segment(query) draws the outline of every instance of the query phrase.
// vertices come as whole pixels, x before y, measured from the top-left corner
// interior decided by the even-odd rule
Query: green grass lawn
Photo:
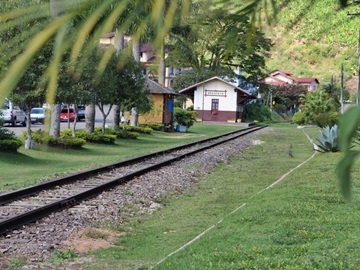
[[[205,177],[193,184],[198,186],[192,192],[176,198],[168,196],[164,207],[151,215],[132,218],[126,225],[121,224],[111,228],[127,232],[117,240],[115,247],[99,250],[83,255],[91,257],[91,263],[83,265],[84,269],[218,269],[360,269],[360,212],[359,177],[360,163],[357,159],[353,169],[353,197],[351,202],[345,202],[340,192],[338,181],[335,176],[335,167],[342,153],[318,153],[312,158],[314,151],[304,132],[314,139],[319,135],[319,129],[312,127],[301,129],[289,124],[278,124],[270,126],[275,132],[258,136],[262,142],[232,158],[230,162],[221,164]],[[20,149],[18,154],[0,155],[0,181],[2,188],[9,189],[34,183],[43,178],[111,163],[127,158],[145,153],[234,130],[237,127],[197,124],[186,133],[173,133],[155,132],[151,135],[141,135],[138,140],[118,140],[115,146],[87,144],[83,150],[62,150],[39,148],[32,150]],[[280,179],[284,179],[272,187],[266,188]],[[288,156],[291,145],[293,157]],[[302,166],[294,170],[297,166],[304,162]]]
[[[87,144],[81,150],[61,149],[48,148],[36,146],[34,150],[27,150],[22,146],[17,153],[8,153],[0,152],[0,190],[9,190],[32,185],[39,182],[40,180],[53,177],[57,175],[79,171],[117,162],[132,157],[138,156],[156,151],[173,146],[233,131],[240,128],[235,126],[201,124],[196,122],[186,133],[178,133],[180,132],[169,133],[158,131],[154,131],[149,135],[141,134],[137,140],[117,140],[115,145]]]
[[[169,200],[164,208],[147,218],[136,219],[125,227],[118,226],[129,233],[118,238],[117,247],[101,250],[88,254],[95,257],[86,269],[163,269],[325,269],[360,269],[360,198],[358,190],[360,162],[354,164],[353,181],[353,201],[347,204],[340,194],[339,185],[334,173],[335,167],[342,154],[336,153],[316,154],[312,159],[290,173],[280,182],[271,188],[266,188],[313,155],[312,146],[306,137],[304,131],[314,140],[320,131],[316,128],[297,129],[295,125],[284,124],[272,126],[277,133],[260,135],[262,144],[255,145],[227,163],[221,165],[205,178],[197,181],[198,188],[196,192]],[[207,230],[204,235],[172,256],[166,257]],[[290,144],[292,148],[293,157],[288,156]]]

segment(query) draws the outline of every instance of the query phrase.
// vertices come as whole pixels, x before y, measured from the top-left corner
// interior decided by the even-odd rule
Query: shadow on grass
[[[0,152],[0,162],[3,163],[13,164],[16,163],[38,164],[39,160],[39,159],[33,157],[19,152]]]

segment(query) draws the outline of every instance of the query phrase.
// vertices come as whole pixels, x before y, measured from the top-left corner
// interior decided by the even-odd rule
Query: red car
[[[60,121],[63,122],[67,122],[69,118],[70,122],[73,122],[75,118],[75,112],[73,108],[68,108],[70,109],[65,108],[61,110],[60,117]]]

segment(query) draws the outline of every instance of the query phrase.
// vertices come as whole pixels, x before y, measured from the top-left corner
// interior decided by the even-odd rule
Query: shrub
[[[339,113],[337,112],[325,112],[327,113],[322,113],[316,116],[314,120],[316,125],[322,128],[326,127],[327,126],[333,126],[338,124],[339,120]]]
[[[136,132],[132,132],[127,129],[127,126],[126,129],[112,130],[114,129],[110,128],[105,129],[105,133],[108,135],[111,135],[115,137],[115,138],[126,139],[137,139],[137,138],[139,135],[140,134]],[[102,134],[102,129],[100,128],[95,128],[95,134],[100,135]],[[141,130],[145,133],[144,128],[140,128],[137,130]],[[137,127],[133,128],[136,129],[136,128]]]
[[[248,122],[256,120],[260,122],[271,120],[271,113],[270,109],[266,106],[263,105],[259,102],[254,102],[256,103],[247,104],[244,108],[243,114],[242,116],[244,120],[244,121],[248,121]]]
[[[0,151],[9,152],[17,152],[17,149],[21,147],[23,143],[22,142],[21,140],[17,138],[12,138],[14,139],[8,139],[0,140]]]
[[[195,111],[189,111],[181,109],[182,108],[175,107],[174,110],[174,120],[180,125],[187,126],[185,127],[189,128],[196,122],[196,118],[197,112]]]
[[[72,135],[72,130],[70,129],[64,129],[66,130],[62,130],[60,133],[60,137],[71,137]],[[77,136],[77,131],[76,134]]]
[[[10,129],[2,128],[0,126],[0,140],[12,139],[16,138],[15,133],[9,130]]]
[[[286,108],[285,105],[281,104],[275,104],[274,109],[275,112],[281,114],[286,112]]]
[[[76,131],[76,137],[81,138],[87,141],[90,139],[91,135],[92,134],[88,133],[85,129],[80,129]]]
[[[292,121],[297,124],[300,125],[306,124],[306,119],[304,113],[303,113],[299,111],[300,112],[296,112],[292,118]]]
[[[114,131],[117,138],[122,139],[137,139],[139,135],[140,134],[136,132],[132,132],[125,129],[126,130],[120,130]]]
[[[106,134],[88,134],[88,136],[86,136],[86,141],[93,143],[114,144],[117,136],[116,135]]]
[[[9,152],[17,152],[17,149],[21,147],[23,144],[21,140],[15,136],[15,133],[5,128],[0,128],[0,151]]]
[[[47,140],[48,145],[53,147],[67,149],[79,149],[87,142],[83,139],[74,137],[61,137],[57,138],[50,136]]]
[[[143,123],[139,124],[140,127],[149,128],[153,129],[151,130],[156,130],[160,131],[163,130],[164,126],[163,124],[159,123]]]
[[[32,139],[35,143],[40,144],[41,144],[47,141],[49,136],[49,133],[44,130],[39,129],[34,131],[32,129],[31,132]],[[27,140],[28,133],[27,135],[27,131],[23,131],[22,134],[25,140],[26,138]]]
[[[145,134],[151,134],[152,130],[153,131],[152,129],[148,127],[132,126],[127,125],[126,127],[125,125],[125,129],[130,132],[135,132]]]
[[[116,136],[111,134],[105,133],[107,134],[102,134],[102,129],[100,128],[95,128],[95,132],[92,134],[88,133],[85,129],[80,129],[76,131],[76,138],[82,139],[88,142],[94,143],[113,144],[115,143],[116,137]],[[71,129],[62,130],[60,136],[64,138],[68,138],[72,137],[72,133]]]

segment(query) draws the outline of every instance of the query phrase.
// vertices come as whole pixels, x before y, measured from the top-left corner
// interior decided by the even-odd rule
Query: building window
[[[212,99],[211,104],[211,113],[213,114],[217,114],[219,109],[219,99]]]

